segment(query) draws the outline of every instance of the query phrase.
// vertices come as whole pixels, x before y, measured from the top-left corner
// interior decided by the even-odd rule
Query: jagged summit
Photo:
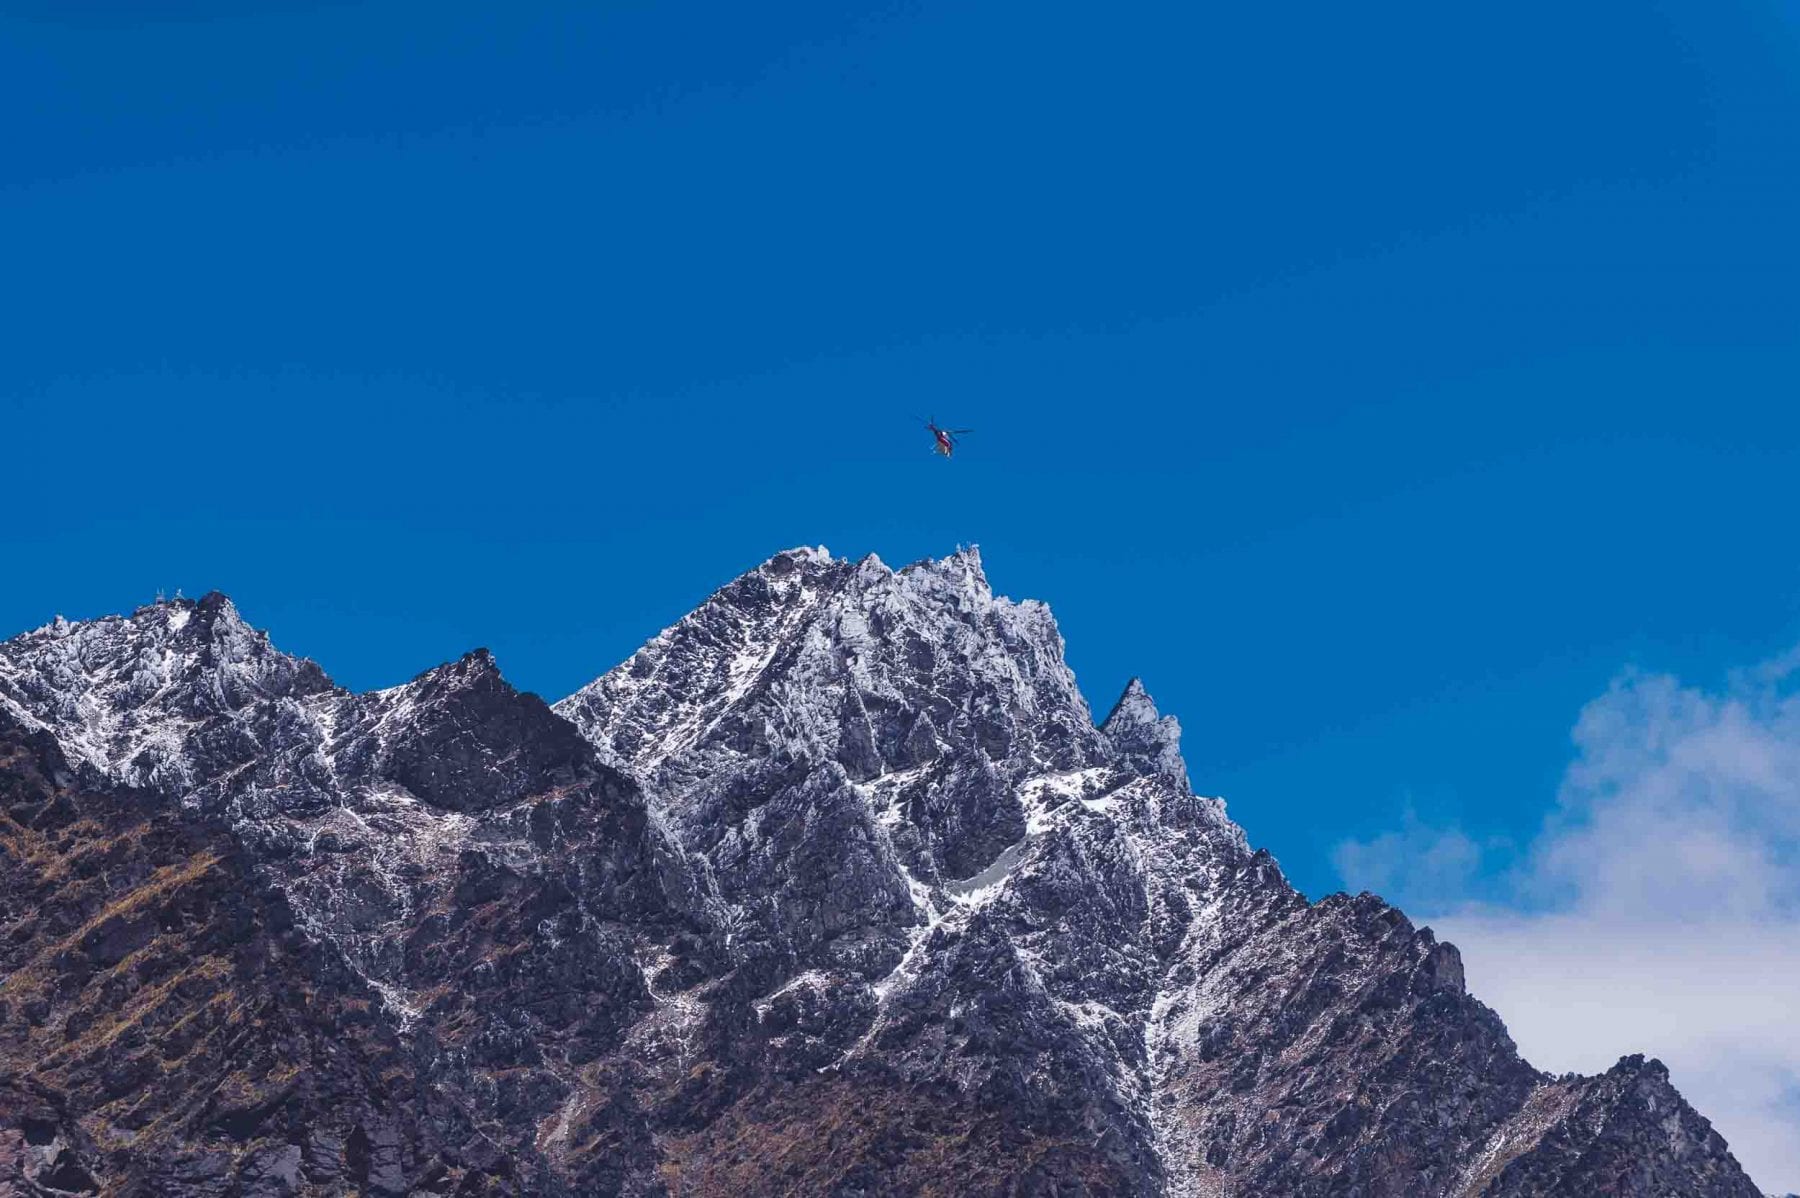
[[[222,595],[156,604],[123,617],[49,625],[0,646],[0,1190],[208,1195],[500,1195],[1055,1194],[1193,1198],[1363,1194],[1458,1198],[1605,1193],[1627,1198],[1753,1198],[1755,1188],[1656,1063],[1630,1057],[1599,1078],[1547,1077],[1519,1058],[1498,1017],[1465,992],[1459,954],[1371,894],[1308,902],[1187,777],[1177,724],[1134,678],[1099,727],[1077,687],[1048,607],[995,596],[975,548],[901,567],[804,546],[773,555],[554,708],[510,686],[486,649],[432,668],[400,686],[354,695],[248,626]]]
[[[986,737],[945,736],[951,723],[969,727],[985,712],[1017,706],[1028,719],[1005,721],[1030,735],[1042,767],[1087,765],[1097,760],[1098,734],[1062,657],[1062,643],[1047,609],[1036,603],[1015,604],[993,596],[973,548],[894,571],[872,555],[852,563],[821,550],[786,550],[728,585],[621,665],[556,705],[608,758],[641,777],[692,764],[696,758],[763,745],[771,752],[835,758],[854,774],[868,775],[896,762],[917,765],[946,753],[979,746],[991,760],[1027,750],[997,726]]]
[[[259,872],[309,934],[325,944],[407,1024],[419,1014],[419,963],[408,959],[406,946],[418,914],[446,901],[459,876],[493,855],[515,870],[563,853],[586,836],[602,836],[589,867],[619,861],[617,880],[591,883],[584,901],[597,914],[613,903],[683,923],[699,900],[685,859],[645,814],[640,793],[540,699],[510,686],[487,649],[477,649],[397,686],[356,695],[333,684],[314,663],[282,653],[217,593],[198,600],[174,600],[0,644],[0,711],[28,730],[45,729],[93,785],[121,784],[161,794],[202,821],[222,826],[257,859]],[[562,828],[569,844],[547,842],[553,828]]]
[[[246,625],[228,598],[215,591],[199,600],[170,600],[138,608],[132,615],[81,622],[58,621],[0,645],[0,704],[26,722],[48,728],[65,742],[72,758],[136,784],[165,779],[177,785],[191,783],[182,747],[198,726],[263,702],[284,698],[300,699],[335,689],[315,663],[275,651],[267,635]]]
[[[900,574],[915,573],[935,575],[955,584],[960,584],[980,593],[991,595],[991,590],[984,570],[979,547],[975,545],[961,546],[942,558],[924,558],[902,567]]]
[[[1143,684],[1141,678],[1134,676],[1129,681],[1103,723],[1103,727],[1114,724],[1121,716],[1134,719],[1139,718],[1139,713],[1147,712],[1152,720],[1156,717],[1155,703]]]
[[[809,561],[827,564],[834,560],[831,551],[825,545],[807,546],[790,547],[773,555],[766,564],[772,564],[778,560]]]
[[[1162,716],[1140,679],[1133,677],[1101,726],[1102,735],[1120,756],[1142,771],[1163,776],[1183,790],[1188,786],[1187,769],[1180,750],[1180,725],[1174,716]]]

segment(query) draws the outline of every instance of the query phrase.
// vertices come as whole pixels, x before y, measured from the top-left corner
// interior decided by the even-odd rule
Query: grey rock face
[[[1178,791],[1188,790],[1188,781],[1180,747],[1180,725],[1174,717],[1161,715],[1139,679],[1133,678],[1101,727],[1101,732],[1119,762],[1142,774],[1161,777]]]
[[[245,626],[222,597],[153,606],[123,618],[47,627],[0,645],[0,720],[51,755],[17,760],[0,845],[52,889],[23,889],[0,920],[19,983],[0,975],[0,1047],[21,1062],[95,1018],[114,972],[182,945],[154,921],[102,919],[85,932],[82,970],[68,972],[59,939],[121,897],[50,919],[53,880],[89,836],[121,845],[121,877],[163,878],[177,861],[227,859],[270,905],[231,918],[270,941],[257,958],[307,963],[267,1009],[284,1012],[298,989],[366,1013],[367,1031],[338,1057],[406,1097],[385,1108],[344,1075],[342,1112],[309,1090],[275,1096],[237,1061],[258,1125],[284,1129],[206,1149],[200,1131],[173,1131],[158,1193],[1422,1195],[1755,1195],[1713,1129],[1681,1101],[1658,1064],[1631,1057],[1601,1078],[1549,1078],[1520,1060],[1498,1017],[1465,992],[1460,957],[1372,895],[1306,902],[1212,800],[1191,793],[1178,728],[1135,679],[1099,728],[1075,684],[1047,608],[994,597],[974,550],[896,570],[803,548],[774,556],[554,709],[509,687],[483,651],[387,691],[351,695]],[[103,1084],[65,1062],[0,1104],[0,1193],[68,1164],[104,1186],[138,1168]],[[119,836],[145,810],[197,842]],[[170,1026],[189,1026],[210,990],[159,1006]],[[214,915],[189,936],[216,956],[234,942]],[[175,1083],[144,1081],[172,1113],[196,1100]],[[320,1025],[287,1011],[295,1044]]]

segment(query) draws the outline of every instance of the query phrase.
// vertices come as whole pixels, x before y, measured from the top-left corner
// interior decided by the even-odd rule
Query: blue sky
[[[1051,602],[1090,700],[1102,709],[1133,673],[1185,724],[1191,770],[1312,895],[1343,885],[1344,849],[1402,828],[1449,828],[1483,846],[1461,897],[1531,902],[1510,880],[1559,799],[1578,713],[1632,666],[1724,687],[1727,672],[1800,643],[1800,562],[1793,550],[1800,411],[1800,13],[1788,4],[1699,0],[1350,5],[783,4],[778,5],[35,2],[0,6],[0,410],[7,436],[0,627],[127,609],[161,591],[223,589],[283,644],[355,687],[386,685],[484,643],[518,684],[557,698],[611,665],[742,568],[798,542],[900,562],[979,542],[998,590]],[[976,428],[956,462],[933,459],[915,416]]]
[[[355,687],[389,684],[478,643],[492,646],[518,683],[556,697],[607,667],[735,572],[794,542],[902,561],[978,541],[999,589],[1052,602],[1097,707],[1136,672],[1186,725],[1193,769],[1314,894],[1338,885],[1331,846],[1393,826],[1404,810],[1516,839],[1535,828],[1570,757],[1574,713],[1628,663],[1707,676],[1800,640],[1800,564],[1792,552],[1793,479],[1800,477],[1800,23],[1780,5],[1710,2],[1341,6],[795,5],[775,14],[740,6],[45,2],[0,16],[0,228],[9,504],[0,625],[123,609],[164,590],[226,589],[254,619]],[[930,458],[915,415],[976,427],[957,462]]]

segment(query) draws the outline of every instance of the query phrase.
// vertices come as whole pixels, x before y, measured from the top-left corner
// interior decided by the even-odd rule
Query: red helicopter
[[[935,439],[935,452],[947,458],[952,456],[956,447],[956,438],[974,430],[968,429],[945,429],[936,425],[933,418],[924,422]]]

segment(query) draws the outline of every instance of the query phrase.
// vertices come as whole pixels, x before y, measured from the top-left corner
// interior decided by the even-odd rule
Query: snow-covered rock
[[[994,596],[975,549],[897,569],[799,548],[773,556],[554,709],[512,688],[483,650],[388,690],[356,695],[272,646],[217,595],[84,623],[57,622],[0,645],[0,731],[39,756],[26,823],[67,807],[98,829],[133,794],[221,842],[282,913],[263,916],[294,958],[334,962],[333,995],[365,995],[389,1041],[406,1049],[379,1067],[459,1113],[395,1121],[286,1098],[287,1134],[204,1157],[251,1188],[296,1185],[467,1193],[1348,1195],[1755,1194],[1715,1133],[1640,1059],[1593,1079],[1549,1079],[1520,1060],[1497,1017],[1465,992],[1457,951],[1370,895],[1308,903],[1212,800],[1192,793],[1177,725],[1134,679],[1098,728],[1068,667],[1048,608]],[[19,1042],[30,1047],[105,1004],[71,974]],[[68,1099],[69,1144],[128,1143],[121,1116]],[[133,1168],[130,1150],[102,1159],[93,1147],[81,1169]],[[27,955],[45,931],[28,917],[11,933]],[[494,1150],[469,1156],[450,1145],[473,1128]],[[170,1027],[194,1017],[171,990]],[[215,1193],[179,1180],[161,1192]],[[151,880],[174,866],[132,866]]]

